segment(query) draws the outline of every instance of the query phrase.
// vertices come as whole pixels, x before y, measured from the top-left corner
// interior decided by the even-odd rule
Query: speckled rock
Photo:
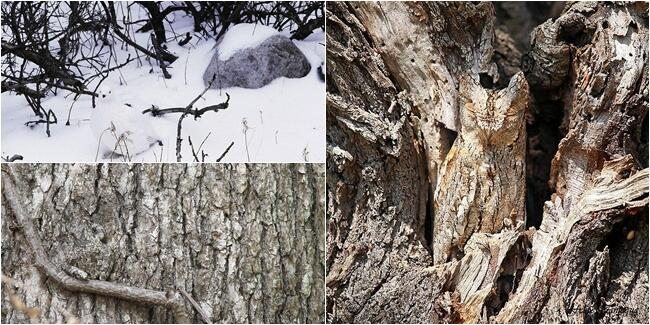
[[[309,73],[311,66],[305,56],[289,38],[281,35],[274,35],[255,47],[242,49],[224,61],[220,60],[218,50],[204,73],[204,80],[207,87],[214,75],[215,79],[210,88],[219,89],[237,87],[253,89],[261,88],[279,77],[296,78],[304,77]]]

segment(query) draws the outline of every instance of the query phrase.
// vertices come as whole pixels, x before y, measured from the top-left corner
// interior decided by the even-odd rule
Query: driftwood
[[[648,3],[579,2],[566,4],[556,17],[536,17],[540,24],[512,34],[514,21],[496,19],[506,11],[525,11],[530,15],[540,15],[525,4],[417,2],[328,2],[327,7],[327,109],[328,149],[327,272],[327,321],[334,323],[372,322],[469,323],[602,323],[648,322],[648,38]],[[557,12],[554,4],[544,12]]]

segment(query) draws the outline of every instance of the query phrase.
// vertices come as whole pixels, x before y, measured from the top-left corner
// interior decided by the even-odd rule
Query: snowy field
[[[207,113],[197,120],[190,116],[184,119],[183,126],[182,161],[194,161],[187,137],[191,137],[196,150],[203,141],[201,150],[208,154],[204,161],[215,161],[233,141],[235,143],[221,162],[325,162],[325,83],[320,80],[317,70],[324,58],[324,32],[318,30],[303,41],[294,41],[312,65],[308,76],[298,79],[280,78],[260,89],[229,88],[208,90],[194,106],[200,108],[221,103],[230,95],[229,107],[225,110]],[[69,126],[65,125],[74,97],[68,91],[61,91],[42,100],[42,105],[56,114],[59,123],[50,125],[51,137],[46,136],[45,125],[25,126],[25,122],[36,119],[23,96],[10,92],[1,93],[1,134],[2,156],[23,155],[23,162],[94,162],[125,161],[125,157],[104,157],[98,153],[98,140],[91,129],[93,112],[90,96],[81,96],[72,107]],[[96,109],[102,109],[103,105],[122,105],[128,102],[138,113],[154,105],[160,108],[185,107],[205,89],[203,74],[215,51],[215,41],[192,32],[192,19],[179,13],[174,17],[173,30],[179,36],[178,40],[171,39],[171,32],[167,37],[168,50],[179,58],[168,68],[173,78],[165,79],[156,64],[143,56],[112,74],[101,85],[111,88],[111,99],[106,102],[98,101]],[[144,114],[141,121],[157,131],[163,146],[155,146],[130,158],[134,162],[175,162],[176,128],[180,113],[155,117]],[[254,46],[269,34],[269,27],[258,28],[254,25],[231,27],[224,36],[223,51],[235,56],[239,47]],[[120,44],[115,44],[118,62],[125,62],[130,53],[132,59],[139,54],[131,47],[125,48]],[[135,40],[142,45],[148,44],[150,33],[135,33]],[[178,42],[187,31],[194,36],[189,43],[181,47]],[[289,36],[288,30],[281,33]]]

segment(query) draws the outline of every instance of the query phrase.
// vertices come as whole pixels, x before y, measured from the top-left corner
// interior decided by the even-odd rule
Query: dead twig
[[[177,290],[190,302],[195,309],[201,316],[201,317],[206,324],[210,324],[211,322],[210,318],[205,312],[198,304],[184,289],[179,287]]]
[[[186,113],[187,107],[168,108],[162,109],[152,105],[152,107],[141,112],[144,114],[150,113],[153,117],[161,116],[166,114],[175,113]],[[227,102],[219,104],[207,106],[201,109],[197,109],[189,112],[188,114],[192,115],[195,119],[200,117],[204,114],[209,111],[215,111],[224,110],[229,106],[223,104],[227,104],[230,98],[227,93]]]
[[[247,155],[247,162],[250,162],[250,157],[249,153],[247,137],[247,133],[249,129],[249,128],[246,117],[245,119],[244,117],[242,120],[243,134],[244,132],[245,142],[245,147]]]
[[[31,127],[40,124],[46,124],[46,133],[49,138],[51,136],[50,127],[51,124],[57,124],[58,120],[56,116],[52,110],[51,109],[46,111],[45,110],[45,109],[41,107],[42,111],[43,109],[45,119],[42,119],[30,121],[29,121],[23,124],[26,126]]]
[[[194,156],[195,162],[204,162],[206,156],[207,158],[208,154],[204,153],[201,149],[203,145],[207,139],[211,134],[211,132],[208,133],[208,134],[203,140],[199,146],[197,150],[195,150],[190,136],[188,136],[188,139],[193,156]],[[200,161],[197,155],[199,151],[201,154],[201,158]]]
[[[157,60],[162,71],[165,79],[171,79],[172,77],[170,73],[169,73],[167,69],[167,65],[163,59],[162,58],[162,54],[164,50],[163,50],[156,37],[154,33],[151,34],[151,39],[153,46],[155,52],[157,56],[156,60]]]
[[[6,162],[12,162],[20,160],[23,160],[23,156],[18,154],[14,154],[13,156],[9,157],[10,156],[2,157],[2,159]]]
[[[181,162],[182,157],[181,153],[182,133],[182,123],[185,117],[189,114],[194,115],[195,119],[199,117],[203,114],[208,111],[213,111],[217,112],[228,107],[230,98],[229,94],[227,94],[227,100],[221,104],[209,106],[200,110],[196,110],[192,111],[193,106],[210,88],[215,79],[216,75],[215,75],[210,82],[206,88],[193,100],[192,100],[188,106],[186,106],[182,114],[179,118],[177,126],[176,153],[177,162]],[[146,113],[146,111],[142,113]]]
[[[226,155],[233,146],[234,144],[234,142],[231,142],[231,143],[221,155],[216,161],[216,162],[220,162]]]

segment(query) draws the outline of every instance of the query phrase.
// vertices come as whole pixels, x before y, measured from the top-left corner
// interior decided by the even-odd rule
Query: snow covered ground
[[[214,162],[233,141],[233,146],[221,162],[325,162],[325,84],[318,77],[317,68],[324,59],[324,34],[320,29],[303,41],[294,41],[313,66],[308,76],[297,79],[280,78],[260,89],[231,88],[219,90],[209,90],[194,106],[200,108],[225,101],[227,92],[231,97],[229,108],[218,112],[208,112],[196,121],[190,115],[183,121],[182,161],[194,161],[187,139],[189,135],[196,149],[205,140],[201,149],[209,156],[204,160]],[[28,127],[23,124],[35,118],[24,97],[9,92],[1,93],[1,149],[3,157],[21,154],[26,162],[93,162],[124,161],[124,158],[105,158],[97,154],[98,142],[91,129],[92,105],[90,96],[82,96],[73,106],[69,126],[64,125],[74,98],[65,91],[60,91],[57,96],[50,95],[41,102],[44,108],[54,110],[59,123],[51,125],[51,137],[47,137],[44,124]],[[169,68],[172,78],[166,80],[154,62],[148,63],[143,56],[110,75],[102,85],[111,88],[113,102],[129,104],[140,112],[156,104],[159,108],[186,107],[205,87],[202,76],[215,51],[215,40],[202,38],[195,33],[193,39],[181,48],[176,40],[168,40],[168,50],[179,57]],[[175,162],[176,126],[180,114],[168,114],[160,117],[145,116],[145,120],[161,135],[163,146],[156,146],[131,158],[132,162]],[[268,27],[234,26],[236,35],[224,35],[231,52],[237,46],[254,46],[260,38],[256,33],[269,34]],[[178,15],[173,25],[174,31],[181,36],[192,31],[192,19]],[[121,50],[119,43],[116,47],[119,63],[124,62],[130,53],[132,58],[137,55],[135,49]],[[138,44],[147,44],[149,33],[135,33]],[[251,39],[242,38],[250,31]],[[288,36],[288,30],[280,32]]]

